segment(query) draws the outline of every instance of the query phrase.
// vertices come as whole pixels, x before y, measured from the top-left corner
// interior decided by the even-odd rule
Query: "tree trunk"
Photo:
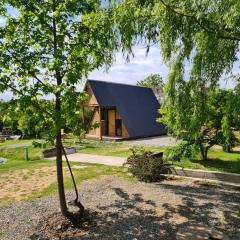
[[[60,97],[57,93],[56,98],[56,105],[55,109],[57,114],[56,115],[56,119],[55,121],[57,130],[56,139],[56,157],[57,177],[58,189],[60,205],[61,211],[64,216],[68,216],[68,211],[67,207],[66,202],[64,187],[63,175],[62,162],[62,144],[61,133],[61,129],[59,125],[59,121],[61,121],[61,113],[60,115],[61,104]]]
[[[204,147],[201,143],[200,146],[201,159],[202,161],[206,161],[207,160],[207,156],[209,148],[208,147]]]
[[[59,92],[58,92],[54,95],[56,96],[55,109],[56,114],[55,116],[56,138],[56,150],[57,154],[56,155],[57,175],[58,189],[60,205],[61,210],[62,214],[66,217],[68,216],[68,211],[67,207],[66,202],[64,187],[63,175],[62,162],[62,149],[61,128],[61,96]],[[57,52],[58,48],[57,31],[57,27],[56,20],[54,15],[56,10],[56,0],[53,0],[52,10],[53,14],[53,32],[54,56],[55,60],[58,59],[58,54]],[[55,75],[57,83],[57,86],[60,86],[62,84],[62,80],[60,72],[59,66],[55,66]]]

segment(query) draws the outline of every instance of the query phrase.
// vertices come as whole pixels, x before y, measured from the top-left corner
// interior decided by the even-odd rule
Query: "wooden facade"
[[[86,107],[93,107],[94,109],[90,125],[88,130],[86,134],[86,138],[96,138],[100,139],[105,138],[114,138],[118,139],[129,138],[129,135],[123,120],[120,115],[115,106],[110,107],[102,106],[99,105],[96,98],[93,93],[90,86],[86,84],[85,91],[90,95],[89,99],[85,104]],[[97,129],[90,127],[97,123],[98,125]]]

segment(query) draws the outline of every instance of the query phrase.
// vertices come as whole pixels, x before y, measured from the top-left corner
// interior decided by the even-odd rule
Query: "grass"
[[[44,149],[38,148],[34,148],[31,146],[29,146],[29,161],[25,161],[25,148],[23,147],[1,149],[0,153],[0,157],[7,158],[7,161],[3,164],[0,165],[0,175],[4,173],[5,175],[7,172],[7,179],[2,178],[0,177],[0,180],[3,185],[5,180],[10,183],[12,177],[16,176],[16,174],[21,175],[22,180],[27,181],[32,174],[42,179],[45,179],[45,174],[57,174],[53,172],[43,173],[42,170],[43,167],[55,167],[55,162],[47,159],[43,159],[40,152]],[[98,178],[104,175],[116,175],[125,177],[130,178],[127,174],[122,167],[114,167],[97,164],[72,163],[71,165],[83,167],[79,169],[73,168],[73,170],[76,182],[78,184],[85,180],[94,178]],[[45,188],[34,191],[27,195],[22,194],[22,199],[33,199],[38,198],[43,196],[57,193],[57,184],[55,180],[53,183],[49,182],[49,185]],[[65,189],[72,189],[72,182],[67,169],[65,179]],[[15,198],[6,196],[8,197],[2,197],[0,206],[6,206],[10,202],[15,200]],[[17,192],[21,192],[22,189],[21,186],[17,186],[18,182],[13,181],[13,186]],[[22,170],[31,170],[26,173],[21,174]],[[65,162],[63,162],[63,167],[67,166]],[[19,144],[21,141],[18,141]]]
[[[209,156],[208,154],[209,159],[206,161],[196,160],[194,161],[186,160],[179,162],[174,162],[174,165],[181,167],[188,168],[206,170],[235,173],[240,173],[240,152],[236,152],[228,153],[222,151],[222,149],[217,148],[213,148],[209,150]],[[78,152],[83,153],[114,156],[127,157],[129,156],[131,152],[128,148],[132,147],[125,143],[119,142],[114,142],[87,140],[83,140],[82,144],[76,145]],[[160,151],[164,151],[164,147],[143,146],[146,150],[150,150],[156,152]]]
[[[174,162],[175,165],[181,167],[195,169],[207,170],[223,172],[236,173],[240,173],[240,153],[236,151],[237,152],[227,153],[222,151],[222,149],[214,148],[213,148],[209,150],[208,158],[209,159],[205,161],[199,160],[191,161],[186,159],[180,162]]]
[[[122,142],[101,141],[92,140],[83,140],[81,144],[75,145],[76,148],[79,153],[83,153],[100,155],[113,156],[124,157],[128,157],[131,153],[130,149],[131,147],[130,145]],[[144,145],[144,149],[153,151],[157,152],[162,151],[165,149],[163,147],[145,146]]]
[[[240,173],[240,153],[238,152],[227,153],[222,151],[222,149],[218,148],[212,148],[209,152],[209,160],[205,161],[198,160],[192,161],[188,160],[184,160],[180,162],[173,163],[177,166],[187,168],[207,170],[236,173]],[[29,155],[30,161],[24,160],[25,156],[25,147],[20,147],[12,149],[1,149],[0,156],[9,159],[5,164],[0,165],[0,171],[22,169],[38,167],[45,166],[51,166],[55,164],[54,161],[51,161],[42,159],[41,154],[42,149],[29,146]],[[75,145],[79,153],[83,153],[101,155],[115,156],[124,157],[128,157],[131,152],[130,150],[131,146],[125,143],[121,142],[100,141],[90,140],[83,140],[82,143]],[[157,152],[160,151],[164,151],[164,147],[158,147],[144,146],[145,149]],[[19,140],[16,142],[20,143],[25,140]]]
[[[46,167],[55,167],[55,161],[48,160],[42,158],[41,153],[42,149],[29,146],[29,161],[25,161],[25,148],[21,147],[5,149],[0,149],[0,157],[6,158],[8,159],[6,163],[0,165],[0,174],[5,173],[9,174],[9,180],[15,174],[27,169],[32,170],[27,174],[22,174],[22,179],[28,181],[31,175],[37,174],[39,177],[44,178],[41,172],[41,168]],[[196,169],[220,171],[223,172],[240,173],[240,152],[227,153],[218,148],[214,148],[209,151],[209,160],[205,161],[197,160],[194,161],[186,160],[179,162],[175,162],[175,165],[180,167]],[[125,143],[119,142],[109,142],[89,140],[85,140],[80,144],[76,145],[78,152],[91,154],[115,156],[128,157],[131,153],[129,149],[131,146]],[[122,167],[114,167],[95,164],[72,163],[72,165],[81,166],[85,168],[73,169],[77,184],[79,184],[86,179],[98,178],[104,175],[115,175],[122,176],[126,178],[130,178]],[[56,193],[57,191],[57,182],[49,183],[49,184],[46,188],[36,191],[24,197],[24,199],[32,199]],[[72,184],[70,176],[65,176],[65,183],[66,189],[72,189]],[[145,149],[155,151],[164,151],[164,147],[156,147],[146,146]],[[13,200],[13,199],[7,197],[6,199],[1,198],[1,207],[6,202]],[[24,143],[27,141],[21,140],[16,141],[8,141],[8,144]],[[65,161],[62,165],[66,166]],[[0,180],[4,182],[4,179]]]
[[[25,143],[27,146],[27,144],[31,144],[32,142],[32,140],[7,140],[4,142],[0,142],[0,147],[5,146],[11,145],[14,144],[20,144]]]
[[[29,146],[28,150],[29,154],[29,159],[27,162],[25,159],[25,148],[23,147],[14,148],[6,149],[1,149],[0,156],[1,157],[8,159],[5,163],[0,165],[0,172],[17,170],[26,169],[44,166],[50,166],[54,164],[54,161],[47,160],[42,158],[41,153],[42,149],[38,148],[34,148],[30,146]]]
[[[99,178],[103,176],[110,175],[115,175],[123,177],[127,179],[132,179],[132,177],[127,174],[122,167],[114,167],[97,164],[90,164],[74,163],[74,166],[78,165],[79,166],[85,166],[85,168],[81,169],[73,169],[73,171],[75,178],[76,184],[80,184],[82,181],[91,179],[95,178]],[[27,198],[29,199],[33,199],[48,195],[51,195],[57,193],[57,183],[55,182],[51,184],[46,188],[39,192],[34,193]],[[66,176],[64,181],[65,189],[67,190],[74,188],[73,187],[72,181],[69,175],[67,178]]]

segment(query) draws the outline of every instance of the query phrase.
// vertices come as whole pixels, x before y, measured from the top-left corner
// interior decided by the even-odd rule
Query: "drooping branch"
[[[194,15],[188,14],[181,11],[181,12],[177,10],[172,6],[171,5],[166,3],[164,0],[160,0],[161,3],[168,9],[174,13],[180,16],[193,19],[195,22],[207,32],[211,34],[217,34],[217,35],[219,38],[231,40],[236,41],[240,41],[240,36],[233,35],[231,34],[235,32],[233,29],[228,28],[225,26],[220,26],[213,21],[210,20],[202,17],[200,18],[198,18]],[[229,35],[223,35],[222,33],[224,30]],[[214,26],[213,28],[210,26]]]

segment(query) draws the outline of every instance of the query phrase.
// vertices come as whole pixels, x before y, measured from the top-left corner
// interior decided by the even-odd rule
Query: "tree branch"
[[[35,101],[30,100],[31,102],[34,106],[36,108],[42,112],[46,113],[49,117],[53,118],[53,115],[51,113],[44,109],[40,107],[39,103],[37,102],[39,101],[33,102]],[[17,92],[17,93],[23,97],[26,97],[26,95],[24,94],[19,90],[12,85],[8,84],[9,83],[4,82],[5,85],[13,91]]]
[[[177,11],[174,7],[168,4],[163,0],[160,0],[161,3],[168,9],[178,15],[185,17],[194,19],[194,21],[198,23],[206,32],[213,34],[217,34],[217,35],[219,38],[231,40],[236,41],[240,41],[240,37],[235,35],[224,35],[219,32],[223,31],[227,32],[227,34],[234,32],[234,30],[232,29],[227,28],[224,26],[222,26],[219,28],[218,24],[205,18],[197,18],[196,16],[192,15]],[[211,24],[212,25],[215,25],[214,28],[210,29]],[[206,23],[206,25],[201,23],[204,22]],[[216,31],[218,32],[215,32]]]
[[[33,77],[41,84],[45,87],[48,88],[48,85],[47,85],[40,80],[37,76],[36,73],[30,70],[27,70],[27,69],[24,63],[21,62],[8,48],[7,51],[15,60],[16,61],[22,66],[22,70],[25,70]]]

